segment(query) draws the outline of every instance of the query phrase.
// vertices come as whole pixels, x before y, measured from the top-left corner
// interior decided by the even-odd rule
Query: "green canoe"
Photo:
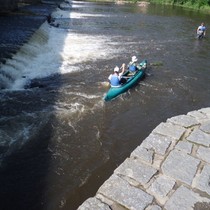
[[[141,79],[142,79],[145,74],[145,71],[147,67],[147,60],[143,60],[140,64],[141,67],[142,65],[142,69],[137,71],[135,74],[136,75],[128,76],[129,72],[130,71],[126,71],[123,75],[124,78],[127,78],[127,81],[119,87],[111,87],[107,93],[106,94],[104,98],[105,101],[109,101],[113,99],[119,95],[125,92],[132,87],[137,84],[137,82]]]

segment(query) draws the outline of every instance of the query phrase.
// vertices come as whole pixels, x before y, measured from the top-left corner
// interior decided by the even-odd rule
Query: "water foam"
[[[110,41],[110,37],[99,35],[79,34],[74,31],[53,27],[46,22],[45,22],[24,46],[14,55],[12,59],[8,60],[5,65],[1,65],[1,72],[7,72],[12,78],[9,83],[5,78],[6,88],[11,89],[23,89],[27,82],[33,79],[46,77],[56,73],[63,74],[81,70],[79,64],[90,61],[93,62],[99,59],[105,59],[113,57],[116,53],[116,50],[113,45],[109,45]],[[70,16],[70,11],[64,11],[58,9],[51,15],[55,18],[65,18],[69,17],[80,18],[85,15],[73,12]]]

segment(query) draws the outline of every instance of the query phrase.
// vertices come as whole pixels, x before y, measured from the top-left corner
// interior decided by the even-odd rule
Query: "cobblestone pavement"
[[[159,124],[145,140],[131,154],[114,172],[112,176],[99,188],[95,196],[86,200],[78,209],[79,210],[141,210],[190,210],[188,209],[205,210],[210,209],[210,108],[204,108],[197,111],[188,112],[187,115],[182,115],[170,118],[166,122]]]

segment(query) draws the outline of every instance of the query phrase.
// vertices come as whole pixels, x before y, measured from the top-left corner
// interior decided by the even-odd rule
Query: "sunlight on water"
[[[6,64],[2,66],[1,71],[5,71],[8,75],[4,80],[7,89],[21,89],[34,78],[43,78],[57,73],[62,74],[69,73],[82,70],[79,64],[86,62],[92,62],[98,59],[107,59],[113,57],[116,53],[117,49],[112,49],[115,47],[109,45],[110,41],[109,37],[101,35],[77,34],[76,32],[72,32],[71,29],[63,29],[50,26],[46,21],[31,38],[28,43],[24,45],[16,55],[14,55],[12,60],[8,60]],[[55,18],[65,18],[70,16],[70,12],[57,9],[51,16]],[[81,18],[82,15],[78,13],[71,13],[72,18]]]

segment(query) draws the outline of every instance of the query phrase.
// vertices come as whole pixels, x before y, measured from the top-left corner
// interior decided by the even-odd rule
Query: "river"
[[[158,124],[173,116],[184,114],[190,111],[210,106],[210,41],[208,31],[206,39],[200,40],[195,39],[195,32],[198,25],[204,21],[208,29],[210,22],[209,15],[177,7],[158,5],[119,4],[104,2],[98,3],[92,2],[72,1],[71,4],[66,3],[52,13],[55,27],[45,22],[23,46],[18,50],[11,45],[11,51],[17,50],[12,57],[5,53],[0,59],[7,61],[1,64],[0,73],[1,88],[0,98],[0,209],[25,210],[55,210],[60,209],[67,210],[74,210],[86,199],[94,195],[99,187],[113,172],[148,135]],[[149,63],[145,78],[135,87],[111,102],[104,102],[103,98],[108,89],[105,82],[115,66],[124,63],[128,63],[133,55],[137,56],[140,60],[147,59]],[[11,40],[20,38],[5,27],[5,32]]]

